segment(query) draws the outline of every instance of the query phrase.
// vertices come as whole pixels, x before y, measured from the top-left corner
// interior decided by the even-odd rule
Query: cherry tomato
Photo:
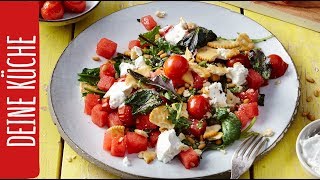
[[[181,79],[182,76],[188,71],[189,67],[188,61],[182,56],[180,55],[172,55],[166,60],[163,67],[164,67],[164,72],[167,77],[171,79]]]
[[[210,110],[210,106],[209,102],[206,98],[201,95],[196,95],[191,97],[190,97],[188,101],[187,108],[189,114],[193,117],[197,119],[199,119],[203,118],[204,115]]]
[[[193,83],[194,87],[194,88],[199,89],[200,89],[204,86],[203,85],[205,78],[200,77],[196,72],[192,71],[192,73],[194,80],[194,85]]]
[[[142,17],[140,20],[140,21],[145,28],[149,31],[153,29],[157,24],[157,23],[153,18],[151,15],[149,15]]]
[[[64,9],[61,2],[57,1],[46,1],[41,9],[41,14],[43,18],[43,19],[48,20],[54,20],[62,18],[64,14]]]
[[[86,7],[86,1],[63,1],[63,4],[66,10],[67,11],[69,12],[80,13],[84,11]]]
[[[270,78],[274,79],[275,78],[281,77],[286,71],[288,67],[288,64],[287,63],[283,61],[281,57],[275,54],[272,54],[267,57],[270,59],[271,69],[272,67],[271,74]]]
[[[130,49],[131,50],[134,46],[141,47],[140,41],[138,40],[132,40],[129,42],[128,49]]]
[[[185,82],[185,81],[180,78],[176,78],[178,79],[172,79],[173,86],[176,88],[178,88],[184,86]]]
[[[192,123],[189,129],[191,133],[192,134],[196,137],[199,137],[204,134],[205,130],[206,130],[207,124],[205,120],[201,120],[194,119],[190,120],[193,122]]]
[[[241,54],[239,54],[233,57],[229,60],[227,61],[226,66],[229,67],[233,67],[233,64],[236,64],[234,63],[239,62],[247,68],[251,68],[251,65],[247,55]]]

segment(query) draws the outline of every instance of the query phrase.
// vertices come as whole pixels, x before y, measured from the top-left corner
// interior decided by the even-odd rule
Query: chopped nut
[[[304,112],[303,111],[302,116],[305,117],[310,114],[309,113],[309,112]]]
[[[164,11],[159,11],[159,10],[155,12],[155,15],[160,18],[164,18],[166,14],[166,12]]]
[[[227,84],[228,89],[229,88],[232,88],[236,87],[236,84],[234,84],[230,83],[232,84]]]
[[[243,102],[245,104],[249,103],[250,100],[248,99],[244,99]]]
[[[312,101],[312,97],[310,96],[308,96],[306,100],[307,102],[311,102]]]
[[[95,61],[100,61],[100,57],[96,56],[94,56],[91,58]]]
[[[222,140],[220,139],[219,139],[215,141],[215,144],[218,145],[222,144]]]
[[[216,74],[212,74],[211,76],[211,80],[215,82],[220,80],[220,76]]]
[[[148,134],[144,131],[139,129],[135,129],[134,131],[135,133],[148,138]]]
[[[164,53],[160,55],[160,58],[164,58],[168,56],[168,54],[166,53]]]
[[[203,150],[201,149],[205,148],[206,145],[204,141],[201,141],[199,147],[198,145],[198,149]]]
[[[262,136],[267,137],[272,137],[274,135],[274,131],[273,133],[272,129],[269,128],[265,130],[262,134]]]
[[[315,83],[315,80],[311,77],[307,76],[306,79],[307,81],[311,83]]]
[[[159,56],[165,52],[162,50],[158,52],[157,55]]]
[[[185,83],[185,87],[188,88],[191,86],[187,83]]]
[[[152,58],[152,56],[147,54],[146,55],[145,53],[144,58],[148,59]]]
[[[307,117],[310,121],[314,121],[315,120],[315,116],[309,113],[307,116]]]
[[[186,138],[191,144],[195,144],[195,140],[193,139],[189,136],[186,137]]]
[[[177,91],[177,92],[179,95],[183,94],[183,93],[185,89],[185,87],[180,87]]]
[[[156,157],[156,153],[153,151],[142,151],[140,152],[139,152],[138,156],[140,159],[144,159],[144,161],[148,164],[152,162]]]
[[[160,34],[156,34],[155,36],[155,40],[159,40],[157,39],[161,38]]]
[[[315,90],[314,92],[314,96],[317,97],[319,97],[320,93],[320,90]]]
[[[231,83],[232,81],[232,79],[228,78],[226,79],[227,83]]]

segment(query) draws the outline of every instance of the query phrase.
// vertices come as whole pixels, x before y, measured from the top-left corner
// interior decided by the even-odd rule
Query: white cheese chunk
[[[218,48],[217,50],[219,55],[218,58],[223,59],[228,59],[227,56],[227,54],[229,50],[227,49],[222,48]]]
[[[162,162],[167,163],[170,161],[183,150],[185,150],[189,148],[188,146],[184,144],[180,141],[179,137],[176,136],[176,133],[174,129],[173,129],[162,132],[160,135],[159,135],[157,143],[156,148],[157,159]]]
[[[243,66],[240,62],[238,62],[234,64],[233,67],[229,68],[231,67],[228,68],[229,72],[226,75],[226,77],[232,79],[232,83],[237,85],[239,86],[244,84],[245,82],[246,84],[246,78],[248,74],[248,69]]]
[[[132,89],[132,87],[125,84],[127,83],[124,82],[115,82],[110,88],[104,96],[104,98],[105,98],[109,97],[110,99],[109,100],[110,106],[112,109],[116,109],[117,108],[124,103],[125,100],[127,96],[131,93]]]
[[[120,73],[120,77],[122,77],[128,73],[127,70],[129,69],[134,70],[135,69],[135,65],[128,63],[123,62],[119,65]]]
[[[180,23],[176,25],[167,32],[165,36],[166,41],[167,41],[171,44],[176,45],[187,33],[187,29],[185,29],[186,23],[181,17],[180,22]]]
[[[131,59],[136,59],[136,57],[142,56],[143,53],[142,52],[141,48],[136,46],[135,46],[131,49],[130,53],[131,57]]]
[[[143,56],[139,56],[134,62],[135,64],[135,68],[138,69],[144,66],[146,66],[146,64]]]
[[[205,87],[208,92],[208,95],[210,99],[209,103],[215,107],[225,107],[227,105],[226,100],[227,102],[226,94],[223,92],[222,85],[220,82],[214,82],[214,83],[207,87]]]

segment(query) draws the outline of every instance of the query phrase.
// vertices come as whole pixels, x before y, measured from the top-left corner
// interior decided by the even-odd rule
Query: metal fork
[[[268,139],[260,135],[253,135],[248,138],[243,142],[242,143],[235,152],[232,158],[231,179],[238,179],[242,174],[248,170],[254,161],[261,149],[265,144],[268,140]]]

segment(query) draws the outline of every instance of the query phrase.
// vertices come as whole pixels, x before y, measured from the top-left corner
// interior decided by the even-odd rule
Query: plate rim
[[[39,22],[54,23],[60,23],[68,21],[73,20],[86,15],[91,12],[96,8],[98,7],[98,6],[101,2],[102,1],[98,1],[97,4],[95,4],[91,9],[87,9],[89,10],[83,13],[79,13],[76,15],[72,17],[59,19],[53,20],[44,20],[44,19],[39,17]],[[71,40],[70,44],[72,42]],[[60,60],[60,57],[59,58]]]
[[[77,37],[75,37],[69,42],[68,46],[64,49],[55,65],[50,78],[50,82],[48,86],[48,100],[49,110],[54,124],[57,128],[60,135],[64,140],[75,152],[88,161],[93,164],[111,173],[119,176],[125,178],[151,178],[153,177],[144,176],[133,174],[119,170],[108,165],[96,159],[87,153],[83,150],[75,143],[72,140],[65,132],[61,126],[55,112],[52,102],[51,93],[51,89],[52,79],[56,68],[61,58],[64,54],[66,50],[73,42]],[[288,130],[297,114],[298,108],[300,103],[301,93],[301,86],[299,74],[298,74],[295,62],[292,60],[291,56],[288,51],[283,45],[283,44],[275,35],[262,25],[256,21],[249,17],[221,6],[220,6],[206,2],[192,1],[193,2],[200,3],[208,5],[215,6],[219,8],[222,8],[229,12],[244,16],[245,18],[258,24],[262,27],[268,32],[274,36],[289,56],[294,68],[294,72],[297,78],[296,80],[298,85],[297,90],[297,99],[295,105],[294,110],[289,121],[287,125],[279,135],[279,137],[266,149],[262,152],[260,154],[255,160],[256,161],[263,157],[272,149],[283,139],[284,135]],[[109,15],[102,17],[81,31],[78,36],[92,26],[110,15],[136,6],[142,6],[148,4],[155,3],[151,1],[152,2],[147,2],[142,4],[138,4],[124,8],[109,14]],[[220,173],[203,176],[195,177],[198,178],[218,177],[231,172],[231,169]],[[165,177],[160,177],[163,179],[168,179]],[[102,1],[99,1],[98,5]]]

